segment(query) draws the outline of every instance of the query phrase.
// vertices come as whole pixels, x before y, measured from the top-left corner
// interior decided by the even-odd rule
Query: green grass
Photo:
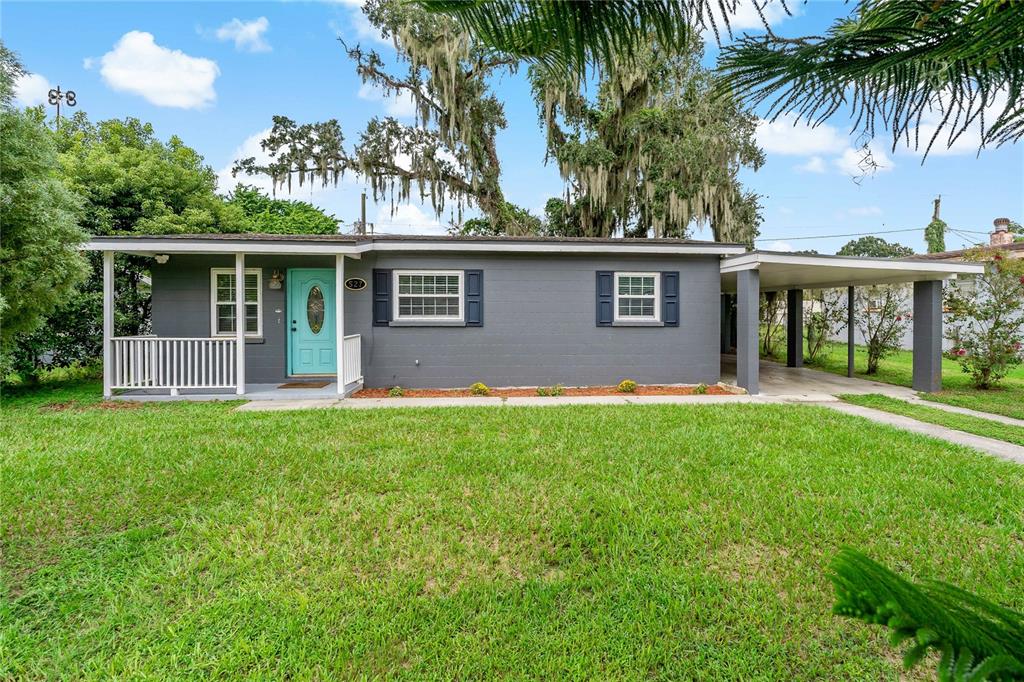
[[[1009,425],[988,419],[948,412],[937,408],[914,404],[892,397],[875,394],[840,395],[839,397],[846,402],[898,414],[925,422],[939,425],[977,435],[983,436],[1024,446],[1024,427]]]
[[[996,389],[976,390],[971,384],[969,375],[963,372],[959,364],[945,357],[942,361],[943,391],[935,394],[920,394],[923,399],[1016,418],[1024,420],[1024,365],[1015,367]],[[865,374],[867,363],[866,348],[858,345],[855,349],[855,376],[881,382],[910,387],[912,383],[912,352],[902,350],[881,361],[878,373],[874,375]],[[830,352],[816,361],[814,368],[845,376],[847,371],[846,344],[831,344]]]
[[[0,439],[3,592],[0,607],[0,678],[366,678],[893,679],[901,660],[878,629],[830,615],[833,595],[824,570],[839,547],[852,545],[913,578],[943,578],[1017,610],[1024,608],[1024,467],[825,409],[798,405],[588,406],[236,413],[224,404],[164,404],[112,411],[95,404],[96,386],[12,396],[4,401]],[[54,412],[47,401],[88,400],[89,405]]]

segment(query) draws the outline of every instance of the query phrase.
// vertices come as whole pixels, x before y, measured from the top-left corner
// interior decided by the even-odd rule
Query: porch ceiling
[[[959,262],[942,262],[901,259],[871,258],[756,251],[723,259],[721,266],[721,280],[722,292],[736,292],[736,273],[743,270],[757,269],[760,274],[760,290],[765,291],[779,291],[789,289],[814,289],[947,279],[959,275],[982,274],[984,265]]]

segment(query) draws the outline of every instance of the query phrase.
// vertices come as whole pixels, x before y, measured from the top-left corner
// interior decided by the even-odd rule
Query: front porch
[[[345,333],[345,259],[360,257],[352,253],[307,253],[287,245],[264,251],[224,253],[224,244],[217,244],[220,250],[184,251],[170,240],[157,251],[142,252],[136,247],[103,249],[103,396],[139,400],[167,399],[218,400],[240,395],[253,400],[280,399],[283,394],[297,399],[346,397],[363,386],[362,334]],[[154,279],[159,271],[164,305],[154,299],[153,335],[114,336],[115,294],[114,256],[117,252],[154,258]],[[303,286],[290,286],[293,271],[310,274]],[[287,383],[317,383],[317,387],[279,388]],[[289,290],[303,294],[302,301],[285,299]],[[285,274],[289,275],[289,286],[282,286]],[[206,258],[196,267],[195,258]]]

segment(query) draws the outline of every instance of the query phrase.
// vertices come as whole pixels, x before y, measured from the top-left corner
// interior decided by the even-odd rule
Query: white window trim
[[[397,321],[436,321],[463,322],[465,317],[464,304],[465,297],[464,280],[464,271],[460,270],[394,270],[392,274],[392,320]],[[458,317],[446,316],[423,316],[399,315],[399,275],[429,275],[458,276]]]
[[[211,268],[210,309],[211,337],[234,337],[236,332],[219,332],[217,328],[217,275],[222,274],[235,275],[235,268]],[[245,336],[251,338],[261,338],[263,330],[262,324],[263,318],[262,293],[262,268],[245,268],[245,275],[255,274],[257,278],[257,330],[253,332],[246,332]],[[227,305],[227,302],[220,302],[220,305]],[[236,305],[233,300],[230,305]]]
[[[613,285],[614,307],[614,322],[635,322],[639,321],[650,322],[661,322],[661,272],[615,272]],[[653,308],[655,313],[651,316],[620,316],[619,308],[620,304],[619,283],[620,277],[653,277],[654,281]],[[630,296],[625,297],[638,298],[638,296]]]

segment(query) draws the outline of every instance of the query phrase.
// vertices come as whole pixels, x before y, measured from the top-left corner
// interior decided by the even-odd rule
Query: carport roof
[[[975,275],[984,272],[984,266],[980,264],[951,261],[937,261],[802,254],[765,251],[754,251],[745,254],[724,258],[721,264],[722,290],[728,292],[736,291],[736,279],[738,271],[756,269],[760,274],[760,290],[765,291],[777,291],[789,289],[814,289],[947,279],[960,275]]]

